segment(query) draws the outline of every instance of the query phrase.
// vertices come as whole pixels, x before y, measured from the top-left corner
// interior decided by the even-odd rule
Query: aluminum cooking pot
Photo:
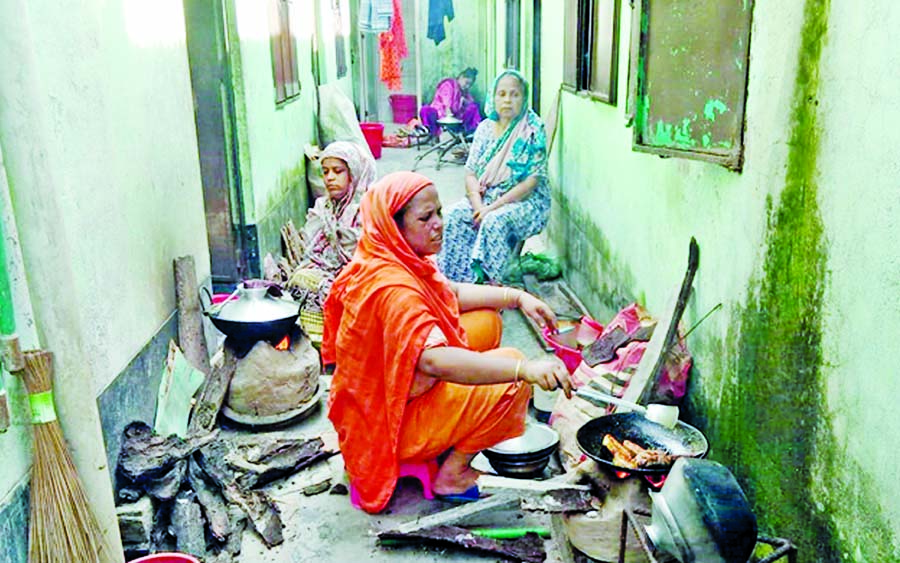
[[[708,441],[700,431],[692,426],[680,421],[671,429],[648,419],[642,414],[637,412],[627,412],[602,416],[588,421],[577,431],[576,438],[580,449],[588,456],[600,464],[619,472],[643,475],[657,475],[667,473],[671,467],[630,468],[617,465],[612,462],[612,454],[602,444],[603,437],[608,433],[620,441],[629,440],[647,449],[660,449],[675,457],[703,457],[708,449]]]
[[[201,299],[204,292],[209,303],[204,307],[203,313],[208,316],[215,327],[227,336],[244,343],[266,340],[274,343],[283,338],[294,327],[299,316],[299,303],[269,295],[266,285],[252,286],[243,282],[228,299],[221,303],[213,305],[211,296],[206,288],[202,288]]]

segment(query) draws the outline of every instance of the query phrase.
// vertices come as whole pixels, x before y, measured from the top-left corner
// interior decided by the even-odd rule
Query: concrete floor
[[[279,563],[314,561],[319,563],[340,562],[400,562],[494,561],[498,559],[459,551],[410,547],[387,549],[377,546],[373,534],[424,515],[454,507],[450,503],[423,499],[418,484],[403,479],[385,513],[373,516],[352,508],[348,497],[323,493],[306,497],[301,490],[311,483],[329,476],[332,484],[345,481],[341,457],[337,456],[325,464],[302,472],[267,489],[280,508],[284,524],[284,544],[268,550],[253,531],[245,532],[240,563],[268,562]],[[433,156],[422,161],[417,171],[433,179],[445,206],[464,196],[463,166],[444,164],[436,171]],[[542,357],[546,353],[517,311],[505,311],[502,345],[518,347],[530,358]],[[519,511],[494,513],[461,523],[466,526],[549,526],[547,516],[524,515]],[[333,429],[324,414],[324,399],[318,408],[306,419],[290,427],[273,433],[295,437],[333,436]],[[416,148],[400,149],[383,148],[382,159],[377,161],[379,177],[392,171],[410,170],[414,159],[420,153]],[[552,561],[554,549],[551,541],[547,540],[548,561]],[[541,241],[531,240],[528,246],[539,246]],[[328,377],[322,377],[322,384],[328,385]],[[387,125],[389,131],[398,127]]]

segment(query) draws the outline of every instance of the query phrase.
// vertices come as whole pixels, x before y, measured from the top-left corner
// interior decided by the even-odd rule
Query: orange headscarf
[[[466,339],[459,323],[459,304],[445,277],[439,273],[432,257],[417,256],[403,236],[392,216],[433,181],[413,172],[395,172],[370,186],[361,203],[363,231],[353,258],[336,279],[325,305],[322,355],[324,363],[336,363],[329,402],[329,417],[337,432],[346,467],[364,509],[376,513],[387,505],[398,478],[397,447],[401,424],[418,360],[429,332],[436,323],[446,337],[450,346],[466,347]]]

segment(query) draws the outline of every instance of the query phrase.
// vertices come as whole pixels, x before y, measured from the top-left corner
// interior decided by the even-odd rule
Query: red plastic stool
[[[424,462],[409,462],[400,464],[398,478],[413,477],[419,480],[423,491],[423,497],[430,500],[434,498],[432,484],[438,470],[436,459]],[[351,481],[350,488],[350,497],[351,503],[355,508],[360,509],[359,497],[357,491]]]

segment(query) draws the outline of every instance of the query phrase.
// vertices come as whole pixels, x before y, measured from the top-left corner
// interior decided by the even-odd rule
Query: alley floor
[[[332,485],[345,481],[341,456],[336,456],[327,463],[301,472],[266,488],[280,508],[284,524],[284,544],[270,549],[263,544],[258,535],[251,531],[245,532],[239,562],[244,563],[271,562],[275,563],[318,562],[409,562],[496,561],[497,557],[488,557],[459,551],[417,547],[383,548],[378,546],[374,536],[378,531],[390,529],[402,523],[455,506],[449,502],[424,500],[417,481],[403,480],[386,510],[380,515],[369,515],[352,507],[348,496],[323,493],[306,496],[302,490],[311,484],[329,477]],[[435,156],[430,156],[421,162],[416,170],[434,180],[443,204],[448,205],[464,196],[463,167],[455,164],[443,164],[439,170],[434,169]],[[502,346],[515,346],[531,358],[546,354],[518,311],[505,311]],[[312,415],[292,426],[269,434],[308,438],[334,433],[325,415],[325,402],[323,398]],[[465,526],[497,526],[508,527],[549,525],[546,517],[524,516],[518,511],[497,512],[461,523]],[[414,160],[421,152],[415,148],[398,149],[384,148],[382,156],[378,161],[378,178],[389,172],[411,169]],[[541,244],[537,239],[528,242],[529,248]],[[327,387],[330,378],[323,376],[320,383]],[[545,543],[552,556],[552,544],[548,539]]]

